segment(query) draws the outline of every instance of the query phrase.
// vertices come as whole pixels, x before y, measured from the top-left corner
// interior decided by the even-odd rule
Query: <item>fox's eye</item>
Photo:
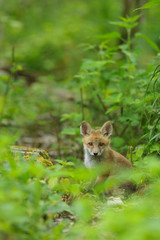
[[[103,146],[105,144],[101,142],[100,141],[99,146]]]
[[[89,142],[88,145],[92,146],[94,144],[91,142]]]

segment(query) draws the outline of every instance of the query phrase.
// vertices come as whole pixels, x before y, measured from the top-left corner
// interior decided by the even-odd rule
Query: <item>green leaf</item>
[[[85,199],[82,199],[78,201],[75,201],[73,205],[73,209],[75,212],[78,218],[84,221],[89,221],[92,217],[93,213],[93,209],[91,205],[91,202],[89,200]]]
[[[144,152],[145,146],[143,145],[138,145],[134,151],[134,155],[135,154],[137,158],[141,158]]]
[[[160,153],[160,147],[159,143],[156,143],[152,145],[150,149],[151,154],[152,153],[155,152]]]
[[[138,23],[137,22],[133,23],[129,23],[117,21],[112,22],[114,21],[110,22],[112,24],[118,26],[123,27],[127,29],[131,29],[137,26]]]
[[[104,35],[99,35],[95,36],[95,38],[100,39],[107,39],[111,40],[109,39],[120,38],[121,36],[122,35],[118,32],[110,32],[112,33],[102,34]]]
[[[80,131],[79,128],[77,128],[67,127],[63,129],[61,133],[64,135],[74,135],[72,136],[77,135],[81,132]]]
[[[69,213],[73,214],[73,213],[70,206],[65,203],[66,202],[62,202],[59,198],[58,201],[55,197],[55,201],[53,198],[52,205],[49,206],[49,212],[54,213],[59,213],[65,211],[69,212]]]
[[[141,7],[135,10],[141,9],[145,9],[155,7],[159,5],[160,5],[160,0],[151,0],[151,1],[146,3]]]
[[[136,37],[140,37],[146,40],[146,41],[155,51],[159,53],[160,51],[159,47],[150,39],[146,36],[145,35],[140,33],[136,33]]]
[[[122,93],[117,94],[119,93],[113,93],[112,95],[108,97],[104,100],[106,104],[107,103],[113,103],[111,104],[116,103],[120,103],[122,100]]]
[[[65,166],[73,166],[76,165],[72,162],[69,162],[57,159],[55,161]]]
[[[121,20],[123,20],[123,22],[129,23],[133,23],[137,21],[140,17],[142,15],[138,14],[140,15],[136,15],[132,17],[123,18],[125,17],[120,17]]]
[[[108,114],[116,110],[120,107],[119,105],[116,105],[111,107],[106,111],[105,115],[106,114]]]
[[[154,139],[159,137],[160,135],[160,133],[157,133],[157,134],[153,136],[150,140],[150,141],[154,140]]]
[[[124,144],[124,139],[120,137],[114,137],[112,140],[113,146],[119,148],[117,147],[122,147]]]
[[[92,60],[88,59],[85,59],[82,64],[81,69],[81,71],[88,71],[101,70],[102,68],[106,63],[106,62],[105,60],[97,61]]]

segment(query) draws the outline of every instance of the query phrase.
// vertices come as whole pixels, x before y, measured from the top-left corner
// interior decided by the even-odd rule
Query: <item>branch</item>
[[[38,74],[33,74],[29,73],[24,70],[20,70],[22,71],[16,71],[18,72],[14,73],[14,79],[16,79],[18,77],[25,77],[27,80],[27,82],[29,86],[35,82],[37,81]],[[0,68],[0,70],[6,71],[7,73],[12,74],[10,68],[8,67],[4,67]]]
[[[123,135],[129,126],[130,125],[126,125],[120,134],[120,137],[123,136]]]

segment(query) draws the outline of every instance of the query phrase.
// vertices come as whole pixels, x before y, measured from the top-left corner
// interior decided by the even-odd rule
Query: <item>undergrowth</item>
[[[45,6],[49,10],[44,12],[43,3],[39,9],[34,1],[29,3],[30,11],[18,1],[22,14],[18,11],[13,0],[11,6],[3,4],[4,13],[0,12],[1,17],[1,34],[3,53],[1,57],[2,67],[0,74],[0,218],[0,239],[5,240],[25,240],[80,239],[157,240],[160,235],[160,207],[159,203],[160,193],[160,144],[160,93],[160,68],[159,61],[160,55],[159,44],[153,41],[140,29],[133,34],[133,30],[140,24],[141,15],[130,14],[133,16],[121,17],[119,21],[110,21],[104,33],[106,17],[101,18],[96,10],[97,2],[95,0],[91,10],[85,1],[76,1],[80,9],[74,23],[70,17],[73,7],[69,1],[63,1],[65,8],[56,1],[56,6],[61,10],[52,15],[52,1],[48,0]],[[114,149],[127,156],[133,166],[133,171],[129,172],[125,171],[115,177],[95,186],[95,180],[102,170],[100,166],[90,170],[83,166],[82,143],[79,128],[82,120],[89,121],[92,126],[98,127],[108,120],[112,122],[114,130],[111,145]],[[9,148],[13,145],[19,145],[45,149],[50,154],[53,166],[45,167],[33,157],[29,157],[27,161],[21,156],[17,160],[12,154]],[[91,21],[89,17],[87,28],[92,36],[87,42],[80,45],[76,53],[74,51],[79,35],[77,23],[82,31],[86,23],[82,17],[88,16],[93,17],[93,10],[96,14],[96,18],[100,19],[102,29]],[[136,191],[132,193],[117,191],[114,197],[122,200],[121,204],[114,204],[115,199],[106,194],[129,179],[136,187]],[[102,5],[98,5],[99,9],[104,7],[109,14],[108,6],[113,5],[108,1],[102,1]],[[153,0],[144,5],[144,8],[149,8],[160,3]],[[147,61],[143,55],[145,50],[149,56],[148,48],[152,53],[152,60]],[[156,26],[150,28],[150,36],[152,36]],[[118,12],[117,4],[114,13],[115,19]],[[29,27],[35,18],[32,31]],[[77,65],[76,58],[82,52],[84,53],[78,59]],[[54,22],[55,34],[52,28],[52,20]],[[78,72],[78,63],[83,59]],[[81,42],[86,40],[81,36]],[[41,28],[37,28],[39,22]]]

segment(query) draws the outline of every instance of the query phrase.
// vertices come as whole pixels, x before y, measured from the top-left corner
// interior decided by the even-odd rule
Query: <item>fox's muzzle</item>
[[[94,152],[94,155],[97,156],[98,154],[98,152]]]

